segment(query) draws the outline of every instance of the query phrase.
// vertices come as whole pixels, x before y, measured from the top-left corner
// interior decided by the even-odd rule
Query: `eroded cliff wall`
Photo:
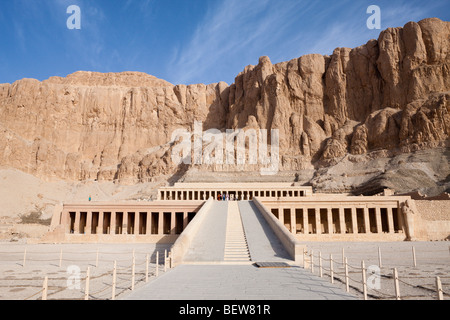
[[[193,130],[194,121],[202,121],[204,130],[215,128],[220,130],[244,128],[278,129],[280,134],[280,170],[287,171],[323,168],[334,164],[345,156],[359,156],[382,151],[387,155],[448,146],[450,130],[450,23],[431,17],[416,23],[411,21],[402,28],[391,28],[381,32],[379,39],[353,49],[337,48],[330,57],[313,54],[273,65],[268,57],[261,57],[257,66],[247,66],[230,86],[222,82],[217,84],[175,85],[146,74],[134,72],[103,74],[91,72],[78,72],[64,78],[54,77],[42,82],[26,78],[11,84],[0,85],[0,166],[11,167],[47,179],[58,178],[72,181],[93,180],[148,181],[158,176],[174,174],[179,169],[171,160],[171,135],[178,128]],[[202,170],[212,170],[205,166]]]

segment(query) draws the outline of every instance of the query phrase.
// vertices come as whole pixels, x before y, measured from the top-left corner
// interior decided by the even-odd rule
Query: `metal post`
[[[436,283],[438,296],[438,300],[444,300],[443,295],[443,293],[441,281],[439,276],[437,276],[436,279]]]
[[[23,265],[23,267],[25,267],[26,259],[26,247],[24,250]]]
[[[322,279],[323,275],[322,266],[322,261],[321,252],[319,252],[319,275]]]
[[[48,277],[46,276],[44,280],[43,287],[42,300],[47,300],[48,288]]]
[[[331,282],[333,285],[334,281],[334,265],[333,261],[332,254],[330,254],[330,272]]]
[[[146,257],[146,275],[145,280],[146,284],[148,282],[149,266],[149,254],[147,254]]]
[[[62,265],[62,258],[63,252],[61,248],[60,253],[59,265],[60,269]]]
[[[415,248],[413,245],[412,249],[413,261],[413,266],[415,267],[417,266],[416,259],[416,255]]]
[[[167,250],[165,250],[164,255],[164,272],[168,271],[167,270],[167,262],[166,264],[167,260]]]
[[[131,280],[132,284],[131,283],[131,288],[132,292],[134,290],[135,282],[135,259],[134,252],[133,250],[132,265],[132,276]]]
[[[363,289],[364,300],[367,300],[367,287],[366,276],[366,272],[364,260],[363,260],[361,264],[362,271],[362,275]]]
[[[159,269],[159,252],[157,252],[156,255],[156,265],[155,276],[158,277]]]
[[[303,267],[305,270],[306,266],[306,260],[305,262],[306,256],[306,248],[303,248]]]
[[[381,251],[381,250],[380,246],[379,248],[378,246],[378,253],[379,267],[381,270],[382,266]]]
[[[87,270],[86,274],[86,278],[85,295],[84,300],[89,300],[89,290],[90,274],[90,267],[88,267]]]
[[[344,260],[345,274],[345,275],[346,292],[349,292],[349,281],[348,268],[347,259],[345,256]]]
[[[114,261],[113,273],[112,288],[112,300],[115,300],[115,296],[116,282],[117,265],[117,263],[118,262]]]
[[[394,282],[395,286],[396,300],[401,300],[400,295],[399,282],[397,269],[395,267],[394,270]]]

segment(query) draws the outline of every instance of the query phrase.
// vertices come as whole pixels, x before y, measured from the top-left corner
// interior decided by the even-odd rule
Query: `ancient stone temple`
[[[288,232],[300,241],[398,241],[424,239],[429,232],[437,232],[423,221],[414,201],[410,196],[399,196],[384,194],[376,196],[351,196],[313,193],[312,188],[307,186],[299,186],[294,183],[243,183],[239,184],[225,183],[221,184],[211,183],[186,183],[158,189],[158,201],[149,201],[114,203],[93,202],[66,204],[54,213],[51,230],[42,241],[51,242],[174,242],[201,210],[214,214],[214,207],[205,207],[206,202],[223,202],[227,203],[244,202],[254,203],[260,213],[269,214],[278,221],[278,226],[284,226],[282,232]],[[445,224],[441,231],[446,233]]]

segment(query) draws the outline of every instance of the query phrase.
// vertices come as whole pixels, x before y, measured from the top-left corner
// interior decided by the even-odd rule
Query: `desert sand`
[[[155,278],[156,252],[159,252],[159,276],[164,273],[163,259],[164,250],[169,250],[171,245],[137,244],[130,245],[122,244],[109,245],[101,244],[32,245],[20,243],[8,243],[2,242],[0,246],[0,300],[34,300],[42,298],[42,288],[45,276],[48,276],[48,299],[73,300],[84,299],[86,270],[89,266],[91,279],[89,300],[111,300],[113,260],[116,260],[118,269],[116,295],[120,298],[131,292],[131,268],[134,249],[136,267],[135,288],[145,285],[146,255],[150,256],[149,273],[149,281]],[[319,265],[318,256],[320,251],[323,258],[323,278],[330,282],[329,259],[330,252],[334,261],[334,285],[345,290],[344,269],[342,263],[342,248],[348,260],[350,283],[350,293],[362,299],[362,275],[359,268],[363,259],[366,267],[379,266],[378,247],[381,251],[380,285],[379,289],[368,289],[368,299],[394,300],[395,296],[393,268],[397,268],[399,275],[400,297],[405,300],[437,300],[436,276],[440,276],[445,299],[450,299],[450,267],[449,242],[384,242],[380,243],[362,242],[307,242],[308,250],[314,250],[314,274],[319,276]],[[72,289],[67,285],[72,285],[76,279],[73,270],[79,270],[79,288]],[[412,246],[416,249],[416,266],[413,265]],[[367,273],[368,278],[372,275]]]

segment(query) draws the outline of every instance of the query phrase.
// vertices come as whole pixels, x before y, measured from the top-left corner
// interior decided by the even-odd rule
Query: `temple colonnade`
[[[359,199],[350,201],[349,197],[343,197],[334,201],[317,198],[304,201],[286,201],[282,202],[274,201],[265,201],[261,199],[265,205],[280,221],[284,225],[294,234],[343,234],[404,233],[405,222],[400,207],[401,202],[397,199],[388,200],[377,197],[365,197],[364,202]]]
[[[163,201],[173,200],[178,201],[200,201],[205,201],[212,197],[217,200],[218,195],[228,194],[231,199],[246,200],[251,200],[255,197],[266,198],[298,198],[312,196],[312,188],[303,186],[294,186],[290,183],[255,183],[233,184],[210,184],[212,183],[202,184],[189,183],[187,184],[176,184],[172,187],[163,187],[158,190],[158,200]]]
[[[162,204],[154,203],[147,205],[137,204],[133,205],[91,204],[73,204],[64,206],[61,216],[61,222],[65,227],[65,234],[105,235],[180,235],[201,207],[204,202],[197,202],[195,203],[184,204],[179,203],[175,204],[168,203]]]

